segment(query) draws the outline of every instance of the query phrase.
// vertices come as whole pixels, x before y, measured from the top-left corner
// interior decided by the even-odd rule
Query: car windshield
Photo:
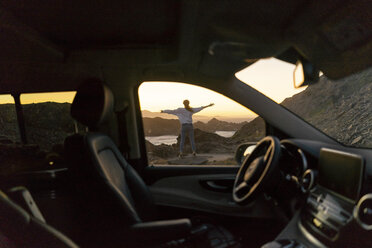
[[[298,89],[294,89],[293,84],[293,75],[294,65],[274,59],[266,59],[259,61],[236,74],[237,78],[283,106],[326,134],[344,145],[349,146],[372,148],[372,67],[360,72],[342,79],[336,80],[332,80],[322,75],[318,83]]]

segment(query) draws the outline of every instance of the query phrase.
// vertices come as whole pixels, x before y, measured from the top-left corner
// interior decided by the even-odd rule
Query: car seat
[[[83,83],[78,89],[71,107],[71,114],[74,119],[90,129],[85,135],[74,135],[66,139],[65,144],[66,152],[74,165],[70,168],[78,185],[77,189],[84,192],[84,201],[88,202],[87,207],[96,221],[99,215],[99,226],[107,226],[110,231],[104,235],[100,232],[102,238],[108,240],[118,239],[117,244],[131,244],[135,246],[161,246],[174,245],[178,246],[184,244],[189,247],[195,240],[203,241],[200,247],[237,247],[238,243],[227,230],[221,227],[216,228],[212,225],[200,225],[193,227],[189,219],[167,220],[157,220],[156,209],[152,196],[147,186],[135,170],[125,159],[110,137],[97,131],[101,125],[108,121],[113,116],[114,102],[113,94],[108,86],[95,79],[90,79]],[[208,239],[209,235],[213,240]],[[98,222],[94,221],[92,225]]]

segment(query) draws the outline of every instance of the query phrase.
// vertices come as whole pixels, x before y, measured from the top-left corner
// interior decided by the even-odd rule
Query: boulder
[[[148,141],[146,139],[146,147],[148,156],[150,161],[156,159],[163,158],[167,158],[177,156],[178,153],[175,147],[173,146],[163,144],[159,145],[154,145]]]

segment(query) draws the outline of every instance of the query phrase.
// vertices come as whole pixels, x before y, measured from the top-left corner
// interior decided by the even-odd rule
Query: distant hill
[[[145,118],[154,118],[159,117],[163,119],[177,119],[177,117],[173,115],[157,112],[153,112],[146,110],[142,110],[141,113],[142,113],[142,117]]]
[[[151,118],[144,117],[143,120],[144,130],[145,136],[151,136],[172,135],[178,135],[180,132],[180,124],[178,120],[174,119],[164,119],[159,117]]]
[[[194,123],[194,127],[206,132],[225,131],[235,131],[239,130],[242,126],[248,123],[247,121],[242,122],[238,123],[229,122],[218,120],[217,118],[213,118],[206,123],[199,121]]]
[[[0,104],[0,139],[4,140],[8,139],[12,141],[18,141],[20,140],[16,113],[14,104]]]
[[[151,118],[144,117],[143,120],[145,136],[150,136],[173,135],[178,135],[180,132],[180,124],[178,120],[172,119],[164,119],[159,117]],[[219,120],[215,118],[213,118],[206,123],[199,121],[194,123],[194,127],[206,132],[214,133],[216,131],[235,131],[239,130],[239,129],[248,122],[236,123],[232,123]]]
[[[230,139],[230,140],[235,142],[236,143],[253,142],[258,141],[264,137],[265,135],[265,124],[264,120],[260,117],[257,117],[252,121],[243,125]]]
[[[214,118],[216,118],[221,121],[223,121],[235,123],[240,123],[246,121],[248,122],[254,119],[256,117],[248,116],[237,117],[235,116],[215,116],[213,117],[209,116],[205,116],[201,114],[197,113],[198,114],[193,115],[193,120],[196,122],[200,121],[201,122],[207,122]],[[179,119],[174,115],[157,112],[153,112],[146,110],[142,110],[142,117],[154,118],[159,117],[163,119]]]
[[[180,132],[180,121],[173,119],[164,119],[159,117],[151,118],[144,117],[143,122],[145,134],[147,136],[175,135],[178,135]],[[213,133],[216,131],[236,131],[240,129],[244,125],[248,122],[235,123],[231,122],[221,121],[215,118],[213,118],[206,123],[199,121],[194,123],[194,128],[197,128],[205,132]]]
[[[74,133],[74,121],[70,114],[70,108],[71,104],[67,103],[45,102],[46,103],[29,104],[23,105],[27,136],[30,144],[38,144],[44,149],[49,149],[55,144],[63,144],[65,138],[70,135]]]
[[[38,144],[43,150],[50,150],[54,144],[63,144],[65,137],[74,133],[74,121],[70,115],[70,103],[66,103],[44,102],[46,103],[28,104],[23,105],[23,109],[27,136],[29,144]],[[14,142],[20,140],[17,119],[14,104],[0,104],[0,139],[8,139]]]

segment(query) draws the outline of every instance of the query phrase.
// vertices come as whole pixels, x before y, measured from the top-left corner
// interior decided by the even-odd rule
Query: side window
[[[235,150],[239,144],[246,142],[256,142],[265,136],[265,125],[263,120],[247,108],[220,94],[202,87],[182,83],[146,82],[139,87],[139,96],[144,126],[147,153],[150,165],[237,165],[234,158]]]
[[[2,145],[11,144],[15,144],[20,142],[20,138],[17,119],[15,106],[13,97],[10,95],[0,95],[0,144]]]
[[[26,139],[27,143],[25,144],[21,142],[16,109],[12,95],[0,95],[0,175],[6,175],[25,171],[58,168],[59,164],[63,166],[63,147],[64,139],[68,136],[78,132],[82,133],[86,131],[85,127],[78,124],[70,117],[70,106],[76,92],[60,92],[58,93],[37,93],[21,94],[20,99],[22,105]]]
[[[84,128],[78,126],[77,124],[70,115],[70,107],[76,92],[59,92],[57,93],[39,93],[21,94],[21,98],[20,98],[23,109],[27,139],[29,144],[37,144],[41,151],[50,152],[58,152],[62,149],[64,140],[68,136]]]
[[[0,175],[7,175],[12,173],[17,169],[15,169],[19,163],[19,158],[22,153],[20,140],[20,136],[19,132],[17,119],[16,110],[13,97],[10,95],[0,95],[0,166]]]

